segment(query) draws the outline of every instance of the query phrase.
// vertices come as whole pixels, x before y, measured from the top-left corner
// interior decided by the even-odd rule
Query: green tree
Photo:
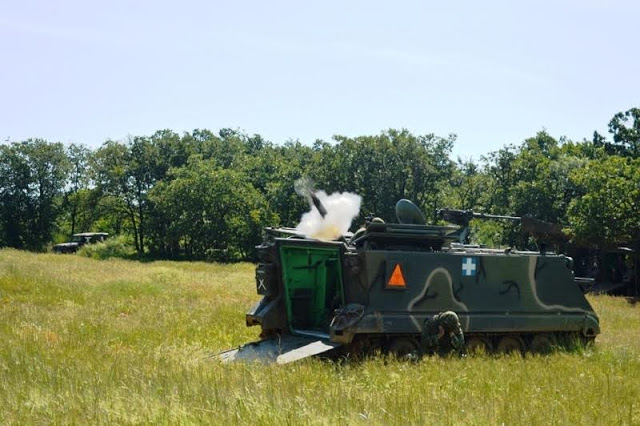
[[[87,171],[89,164],[89,159],[91,152],[86,146],[74,144],[67,146],[67,154],[70,164],[70,170],[68,186],[65,192],[63,208],[67,212],[70,225],[70,234],[78,233],[78,220],[79,216],[86,214],[88,209],[81,208],[86,207],[87,195],[89,184],[89,174]]]
[[[480,159],[484,163],[483,170],[488,179],[488,183],[489,187],[487,192],[485,201],[483,203],[486,210],[492,213],[500,213],[505,214],[511,212],[509,196],[512,188],[516,182],[516,177],[514,168],[514,164],[517,154],[515,146],[509,145],[497,151],[490,153]]]
[[[471,160],[465,161],[459,158],[453,171],[449,186],[445,189],[446,199],[446,207],[469,210],[468,209],[482,210],[481,205],[483,198],[486,193],[488,184],[488,179],[482,172],[479,166]]]
[[[198,145],[202,143],[202,139],[196,136],[202,131],[196,130],[193,132],[194,136],[186,132],[183,137],[173,131],[165,129],[156,132],[147,139],[155,149],[157,157],[154,164],[154,169],[152,173],[155,180],[160,180],[165,179],[170,168],[183,167],[187,162],[189,157],[197,152]]]
[[[103,197],[110,201],[102,204],[111,207],[106,214],[118,217],[117,221],[121,223],[126,219],[125,227],[130,229],[134,238],[135,249],[139,253],[143,253],[143,248],[140,244],[139,234],[140,230],[140,222],[138,217],[139,209],[138,201],[136,197],[136,184],[132,176],[129,151],[128,146],[117,141],[107,141],[97,150],[92,158],[92,168],[94,172],[96,185]]]
[[[219,137],[206,130],[200,130],[194,131],[193,138],[199,142],[196,152],[200,154],[203,159],[214,160],[217,165],[223,168],[230,168],[239,167],[245,158],[244,154],[248,151],[247,137],[238,131],[230,129],[222,129],[219,133]]]
[[[608,124],[608,129],[614,138],[612,142],[608,141],[604,136],[595,131],[593,135],[592,142],[593,146],[604,150],[607,154],[612,155],[626,156],[633,158],[640,158],[640,108],[632,108],[624,112],[617,112]],[[626,126],[628,122],[631,126]]]
[[[148,200],[148,194],[158,180],[163,178],[168,165],[163,162],[160,149],[164,146],[158,142],[173,138],[172,134],[161,133],[154,138],[142,137],[131,137],[126,144],[112,141],[107,141],[95,154],[92,161],[98,188],[105,196],[118,198],[119,203],[108,203],[117,209],[114,213],[125,215],[130,226],[136,251],[140,254],[144,253],[147,244],[146,239],[150,206]]]
[[[316,154],[314,163],[311,167],[312,173],[319,185],[334,190],[355,192],[363,197],[362,215],[373,213],[387,220],[395,220],[395,203],[402,198],[409,198],[423,208],[427,214],[433,214],[443,199],[443,185],[451,176],[453,165],[448,157],[455,138],[454,134],[445,139],[433,135],[415,136],[406,130],[395,130],[391,129],[375,136],[362,136],[354,138],[335,136],[336,146],[320,142],[315,143]]]
[[[52,237],[59,211],[60,197],[64,188],[70,167],[69,160],[61,143],[50,143],[41,139],[30,139],[26,141],[0,146],[0,211],[5,244],[13,247],[34,250],[42,250]]]
[[[577,167],[581,167],[587,160],[572,154],[583,152],[576,145],[562,139],[556,140],[544,131],[540,131],[534,137],[526,139],[520,146],[508,146],[483,158],[488,180],[488,188],[485,207],[492,213],[520,216],[531,216],[537,219],[566,226],[566,210],[570,201],[580,194],[580,190],[569,178],[571,171]],[[501,244],[507,245],[533,248],[535,241],[520,233],[520,226],[505,222],[500,224]],[[562,148],[566,144],[570,144],[569,148]],[[491,231],[497,226],[491,225]]]
[[[519,216],[530,215],[538,219],[556,223],[562,221],[566,207],[565,188],[568,182],[568,169],[562,166],[558,142],[545,132],[541,130],[535,137],[525,140],[513,162],[513,167],[515,182],[510,191],[510,210]]]
[[[575,169],[569,177],[580,189],[585,194],[571,201],[568,208],[568,221],[571,226],[575,242],[579,244],[601,247],[612,246],[623,244],[632,244],[640,239],[640,159],[634,159],[612,156],[602,160],[592,160],[582,167]]]
[[[613,144],[610,145],[612,151],[617,154],[634,158],[640,158],[640,108],[632,108],[624,112],[620,112],[615,115],[609,123],[609,131],[613,137]],[[628,122],[631,126],[626,126]]]
[[[159,212],[168,219],[169,226],[161,244],[166,251],[175,255],[183,253],[190,257],[229,261],[249,258],[255,245],[260,242],[263,226],[272,222],[272,215],[262,195],[250,184],[247,176],[241,171],[219,167],[214,160],[203,160],[201,156],[192,156],[185,167],[172,169],[170,181],[160,183],[150,191],[150,197]]]
[[[310,165],[313,154],[312,148],[297,142],[290,141],[281,146],[276,147],[263,142],[260,149],[251,148],[253,154],[246,157],[239,169],[245,173],[253,186],[264,196],[266,201],[274,213],[272,225],[288,226],[292,227],[296,225],[305,211],[309,208],[306,200],[296,194],[294,190],[294,182],[302,176],[310,172]]]
[[[28,215],[33,214],[30,192],[30,186],[32,178],[28,162],[19,144],[0,145],[0,219],[3,233],[0,239],[3,245],[18,248],[24,248],[27,244]]]

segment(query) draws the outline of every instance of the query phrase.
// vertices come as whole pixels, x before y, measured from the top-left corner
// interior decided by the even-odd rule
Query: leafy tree
[[[30,186],[32,179],[28,163],[19,145],[13,144],[11,145],[0,145],[0,218],[3,234],[0,238],[2,245],[18,248],[24,248],[28,245],[26,240],[27,236],[28,214],[32,212],[32,206],[30,194]]]
[[[604,148],[603,143],[591,141],[585,139],[581,142],[566,141],[560,148],[563,155],[574,157],[585,160],[597,160],[606,158],[608,155]],[[594,137],[599,136],[597,132],[594,132]]]
[[[4,243],[12,247],[36,250],[42,250],[51,239],[55,227],[59,206],[59,197],[62,193],[70,167],[63,145],[59,143],[50,143],[41,139],[30,139],[23,142],[0,146],[0,209]]]
[[[148,193],[158,181],[163,178],[167,165],[162,159],[160,148],[167,148],[158,141],[164,142],[169,138],[169,144],[175,144],[174,135],[165,133],[160,133],[153,138],[141,137],[133,137],[125,144],[112,141],[108,141],[95,153],[93,165],[99,190],[107,196],[115,197],[121,202],[112,204],[116,209],[117,214],[126,215],[133,234],[136,251],[140,254],[144,253],[147,244],[145,239],[148,226],[147,222],[149,215]]]
[[[159,211],[169,219],[169,226],[162,245],[174,255],[178,254],[174,250],[192,257],[227,261],[245,259],[251,255],[254,246],[260,242],[262,227],[272,221],[272,215],[262,195],[249,183],[246,175],[237,170],[220,168],[214,160],[204,160],[199,156],[192,156],[185,167],[171,170],[172,178],[169,182],[162,182],[151,191],[150,196]]]
[[[486,210],[493,213],[500,213],[505,214],[511,212],[509,196],[512,188],[517,181],[514,168],[514,164],[517,154],[515,146],[509,145],[497,151],[490,153],[480,158],[484,164],[484,173],[488,179],[488,190],[483,204]]]
[[[218,137],[208,131],[200,131],[194,132],[194,136],[200,143],[197,153],[201,154],[203,159],[214,160],[216,164],[223,168],[229,168],[238,167],[245,157],[244,155],[248,148],[246,144],[246,136],[238,131],[230,129],[221,129]]]
[[[415,136],[406,130],[395,130],[391,129],[376,136],[364,136],[353,138],[334,136],[337,144],[333,146],[316,141],[315,148],[317,152],[312,170],[314,176],[320,185],[335,190],[355,192],[363,197],[362,214],[373,213],[387,220],[395,220],[395,203],[402,198],[411,199],[429,213],[434,212],[442,200],[442,184],[448,180],[453,170],[453,163],[447,158],[456,136],[451,135],[447,138],[441,138],[434,135]]]
[[[618,154],[624,156],[629,156],[633,158],[640,158],[640,108],[632,108],[627,111],[617,113],[609,123],[609,131],[613,136],[613,151]],[[629,128],[625,124],[631,121]]]
[[[609,133],[613,134],[613,142],[609,142],[604,136],[595,131],[593,135],[592,142],[594,147],[603,149],[607,154],[612,155],[626,156],[633,158],[640,158],[640,108],[632,108],[624,112],[618,112],[610,121],[608,125]],[[630,121],[630,127],[626,126]]]
[[[158,181],[166,178],[168,172],[170,168],[183,167],[187,162],[189,157],[197,152],[197,146],[202,142],[203,138],[196,136],[203,131],[195,130],[192,135],[186,132],[183,137],[170,130],[161,130],[156,132],[148,138],[149,143],[153,146],[157,156],[152,173],[154,180]]]
[[[564,196],[568,179],[568,168],[564,166],[560,159],[560,153],[558,142],[545,132],[541,130],[535,137],[527,139],[521,146],[513,163],[514,176],[516,181],[512,187],[509,195],[510,201],[510,210],[519,216],[528,215],[550,222],[557,223],[562,221],[567,201]]]
[[[570,176],[571,180],[583,191],[584,195],[571,201],[568,208],[568,219],[573,231],[574,240],[579,244],[603,247],[621,244],[631,244],[640,238],[640,159],[634,159],[612,156],[600,161],[592,160],[582,167],[574,170]]]
[[[303,214],[309,207],[306,200],[296,194],[294,190],[294,184],[297,179],[311,172],[310,164],[313,154],[313,149],[298,142],[289,141],[282,146],[276,147],[264,144],[260,150],[255,150],[254,155],[248,156],[240,170],[245,172],[253,186],[264,196],[266,201],[274,213],[272,225],[295,226]]]
[[[136,183],[132,175],[132,168],[130,162],[129,149],[127,145],[113,141],[107,141],[97,150],[92,159],[92,165],[95,175],[96,185],[101,193],[111,201],[107,204],[112,208],[110,214],[119,217],[118,221],[125,219],[133,234],[136,251],[141,254],[144,248],[140,243],[139,237],[141,230],[139,218],[139,201],[136,197]]]
[[[311,147],[294,140],[277,146],[256,135],[248,135],[233,129],[222,129],[217,134],[202,128],[181,135],[165,129],[148,136],[134,136],[123,142],[107,141],[94,152],[81,145],[62,146],[37,139],[0,146],[0,245],[40,250],[49,242],[56,228],[66,233],[92,229],[127,234],[140,254],[148,250],[155,256],[187,256],[227,260],[247,258],[260,237],[262,225],[294,226],[309,205],[293,191],[295,180],[308,174],[321,190],[355,192],[363,197],[362,217],[371,212],[387,220],[395,220],[394,204],[401,198],[412,199],[434,222],[437,207],[454,207],[500,214],[527,215],[574,228],[575,239],[597,244],[613,244],[638,239],[639,205],[636,192],[640,131],[640,108],[616,114],[608,125],[614,141],[610,142],[596,132],[592,140],[579,143],[554,138],[543,131],[517,145],[510,145],[481,157],[481,162],[465,161],[452,162],[449,157],[456,136],[414,135],[406,130],[390,129],[379,134],[354,137],[335,136],[330,143],[318,140]],[[517,227],[502,223],[473,223],[481,242],[526,246],[531,242],[522,239]]]
[[[467,210],[470,209],[482,209],[481,205],[484,194],[486,194],[488,183],[486,176],[481,171],[479,166],[471,160],[465,161],[459,158],[450,180],[450,187],[445,190],[446,197],[447,201],[445,203],[447,207]]]
[[[89,175],[87,172],[91,151],[83,145],[71,144],[67,149],[67,154],[70,164],[70,168],[69,183],[64,198],[64,208],[68,214],[70,225],[70,233],[73,234],[77,232],[78,216],[86,212],[81,206],[86,205],[87,195],[87,191],[89,184]]]
[[[138,253],[143,253],[145,246],[145,237],[147,228],[148,208],[148,193],[158,180],[163,177],[158,172],[158,166],[161,162],[158,147],[153,140],[142,137],[134,137],[130,142],[128,147],[127,158],[126,156],[131,187],[133,191],[133,203],[135,206],[138,224],[138,232],[134,239]]]
[[[580,190],[569,178],[571,171],[577,167],[581,167],[587,160],[572,154],[583,154],[582,150],[574,144],[563,139],[558,141],[542,130],[534,137],[526,139],[520,146],[508,146],[483,158],[486,163],[485,168],[489,181],[488,201],[486,205],[492,213],[520,216],[531,216],[537,219],[562,225],[566,224],[566,210],[570,201],[580,194]],[[520,227],[515,224],[505,222],[501,224],[501,244],[533,248],[536,243],[527,236],[520,233]],[[563,144],[569,144],[569,148],[564,148]]]

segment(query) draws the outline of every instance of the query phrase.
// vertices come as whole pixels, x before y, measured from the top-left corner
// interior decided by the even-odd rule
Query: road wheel
[[[409,337],[397,337],[392,340],[389,346],[388,353],[398,358],[405,358],[412,355],[416,355],[418,353],[419,347],[417,340]]]
[[[551,352],[554,345],[554,341],[553,336],[546,334],[539,334],[534,336],[531,342],[530,347],[530,352],[537,354],[547,354]]]
[[[501,338],[498,344],[497,351],[503,354],[522,353],[524,345],[522,343],[521,339],[515,336],[506,336]]]
[[[465,346],[466,348],[466,352],[470,355],[481,355],[490,353],[492,350],[491,343],[486,339],[482,337],[470,337],[466,342]]]
[[[595,336],[581,336],[580,340],[584,347],[589,347],[593,345],[595,341]]]

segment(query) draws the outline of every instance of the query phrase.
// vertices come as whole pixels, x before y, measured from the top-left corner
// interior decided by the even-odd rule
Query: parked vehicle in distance
[[[593,278],[594,284],[589,290],[595,293],[604,293],[613,295],[632,296],[640,296],[640,278],[637,274],[640,270],[640,254],[638,250],[640,242],[634,244],[635,250],[629,247],[611,247],[601,248],[569,247],[567,252],[574,259],[576,275]]]
[[[86,233],[81,233],[73,234],[72,241],[55,245],[53,248],[53,252],[62,254],[67,253],[73,253],[77,252],[79,248],[86,244],[91,244],[105,241],[109,234],[101,232],[88,232]]]

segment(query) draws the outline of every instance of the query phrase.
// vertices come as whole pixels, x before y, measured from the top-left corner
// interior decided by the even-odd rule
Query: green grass
[[[593,348],[572,352],[558,352],[548,356],[477,357],[462,359],[428,358],[414,364],[379,358],[340,364],[310,359],[288,366],[222,365],[208,355],[256,339],[259,329],[244,327],[244,313],[257,299],[251,264],[223,265],[200,263],[157,262],[144,264],[122,260],[98,261],[71,255],[36,254],[0,249],[0,424],[127,424],[150,423],[177,424],[347,424],[640,424],[640,306],[607,296],[589,297],[601,320],[602,333]]]

